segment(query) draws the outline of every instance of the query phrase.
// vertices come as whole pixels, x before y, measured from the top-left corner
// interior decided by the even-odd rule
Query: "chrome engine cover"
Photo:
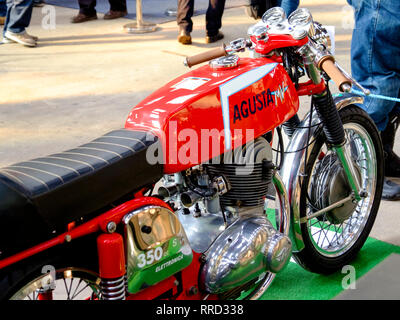
[[[256,278],[265,271],[278,272],[284,268],[289,261],[291,254],[291,242],[289,238],[275,229],[264,214],[254,214],[254,209],[241,214],[240,218],[228,227],[214,242],[210,247],[205,254],[205,262],[202,268],[200,276],[201,283],[206,291],[212,293],[216,294],[224,292],[234,288]],[[256,210],[260,210],[259,206]]]

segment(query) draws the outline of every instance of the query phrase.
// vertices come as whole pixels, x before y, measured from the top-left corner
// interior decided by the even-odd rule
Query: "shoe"
[[[183,43],[181,44],[187,45],[192,43],[192,39],[190,35],[191,34],[187,32],[183,30],[182,30],[179,35],[178,38],[178,42]]]
[[[12,43],[16,43],[16,41],[9,39],[5,37],[3,37],[2,43],[5,44]],[[28,38],[29,37],[35,41],[36,43],[39,39],[39,38],[35,36],[31,35],[29,35],[25,30],[25,34]]]
[[[5,39],[13,41],[21,44],[25,46],[34,47],[37,45],[36,41],[30,36],[28,35],[26,31],[19,33],[15,33],[8,31],[6,31],[4,35],[3,42],[4,43],[10,43],[8,42],[4,42]]]
[[[390,201],[399,200],[400,198],[400,185],[386,178],[384,178],[383,191],[382,195],[382,199],[387,200],[392,200]]]
[[[6,17],[0,16],[0,25],[4,25],[5,23],[5,21]]]
[[[35,41],[36,41],[36,42],[40,39],[36,36],[31,35],[26,32],[26,35],[31,38]]]
[[[80,13],[79,14],[71,19],[71,23],[80,23],[88,21],[95,20],[97,19],[97,15],[96,13],[92,15],[87,15]]]
[[[390,116],[388,124],[384,131],[381,132],[381,135],[384,152],[385,160],[385,176],[390,177],[400,177],[400,158],[393,151],[395,135],[400,123],[400,116]]]
[[[224,38],[224,37],[223,33],[219,32],[216,35],[212,36],[206,36],[205,40],[207,44],[208,43],[212,43],[215,42]]]
[[[105,14],[103,18],[106,20],[116,19],[122,17],[126,16],[128,14],[127,11],[114,11],[110,10]]]

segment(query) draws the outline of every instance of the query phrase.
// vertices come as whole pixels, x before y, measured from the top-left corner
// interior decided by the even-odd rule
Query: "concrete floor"
[[[122,19],[104,21],[99,13],[99,20],[80,24],[70,24],[69,19],[78,12],[74,10],[55,6],[56,18],[56,28],[52,30],[42,29],[42,21],[45,17],[41,8],[34,8],[33,17],[28,32],[40,37],[39,47],[29,48],[14,44],[0,45],[0,133],[0,167],[16,162],[62,151],[84,143],[113,129],[122,127],[131,108],[154,90],[188,70],[182,63],[184,56],[195,54],[215,45],[206,45],[204,39],[204,15],[194,17],[193,46],[183,46],[176,41],[177,27],[175,22],[160,23],[160,30],[154,33],[141,35],[127,35],[122,30],[122,26],[132,20]],[[336,58],[350,72],[350,45],[352,30],[352,11],[345,0],[302,0],[302,6],[309,8],[317,21],[336,27]],[[371,235],[377,238],[400,246],[400,202],[387,202],[383,201]],[[244,7],[225,10],[222,30],[226,36],[224,42],[245,36],[249,26],[256,22],[244,13]],[[396,150],[400,151],[400,144],[396,143]]]

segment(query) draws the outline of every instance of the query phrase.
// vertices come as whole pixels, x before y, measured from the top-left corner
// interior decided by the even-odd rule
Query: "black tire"
[[[97,255],[97,251],[95,239],[92,235],[70,242],[72,243],[54,247],[41,253],[26,259],[0,270],[0,301],[9,300],[18,291],[32,281],[44,275],[42,271],[44,266],[51,266],[56,270],[73,269],[87,272],[95,276],[98,269]]]
[[[364,218],[363,227],[361,226],[358,232],[358,238],[355,238],[341,254],[337,253],[329,256],[328,251],[323,250],[318,246],[311,231],[312,225],[310,220],[306,223],[301,223],[301,230],[305,246],[303,250],[294,254],[295,260],[306,269],[312,272],[323,274],[330,274],[339,270],[345,265],[349,264],[355,257],[365,242],[370,232],[376,217],[380,202],[382,193],[384,172],[383,161],[383,151],[382,144],[378,130],[372,120],[365,111],[356,106],[352,105],[339,110],[339,112],[343,125],[351,128],[352,124],[363,128],[367,133],[374,148],[376,157],[376,177],[375,190],[372,205],[368,204],[369,214]],[[326,140],[323,131],[319,130],[314,146],[309,151],[309,159],[306,165],[306,175],[302,184],[300,200],[300,214],[301,218],[305,217],[310,207],[310,183],[314,180],[319,180],[311,178],[314,171],[318,172],[316,163],[321,162],[321,149],[325,144]],[[322,223],[332,223],[332,218],[328,221],[324,215],[317,218]],[[340,234],[334,226],[338,244],[340,238]],[[328,226],[325,233],[332,231]],[[355,212],[350,210],[352,213],[351,219]],[[335,219],[332,224],[336,224]],[[324,225],[322,225],[322,230],[324,229]]]

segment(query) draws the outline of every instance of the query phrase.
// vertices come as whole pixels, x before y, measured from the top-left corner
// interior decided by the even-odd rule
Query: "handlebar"
[[[352,83],[352,81],[345,76],[342,72],[336,65],[333,57],[331,56],[325,56],[318,64],[318,68],[326,72],[326,73],[335,83],[341,92],[346,92],[351,87]]]
[[[214,59],[220,57],[225,56],[229,53],[227,53],[225,44],[224,44],[220,47],[218,47],[201,53],[193,56],[187,57],[186,58],[184,62],[185,65],[189,67]]]

